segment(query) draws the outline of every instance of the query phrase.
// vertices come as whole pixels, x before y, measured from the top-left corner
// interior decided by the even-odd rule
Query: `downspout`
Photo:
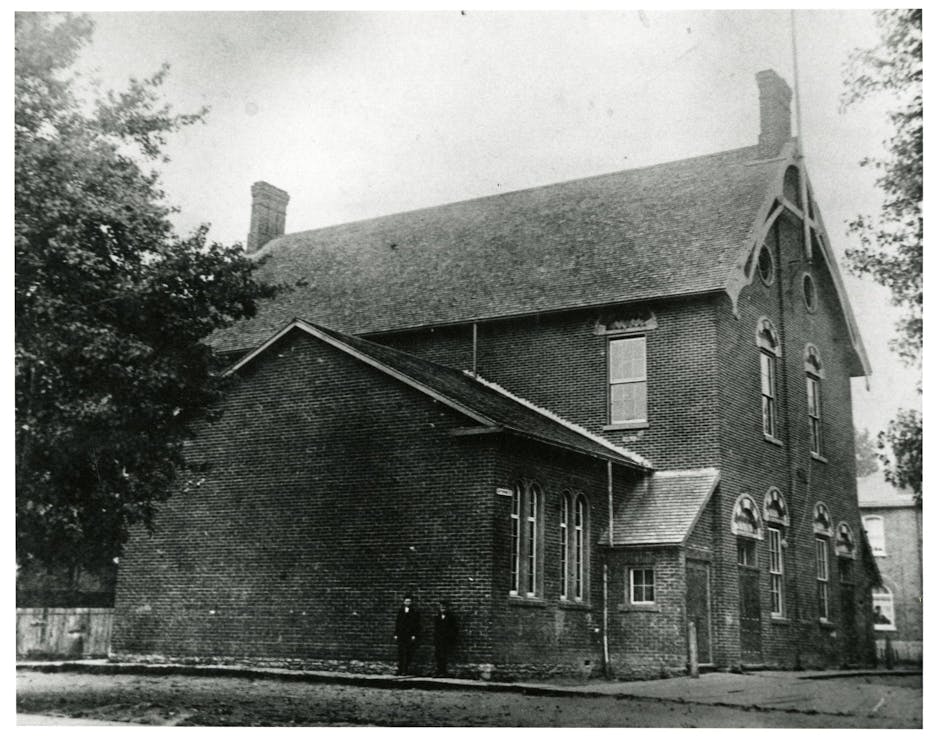
[[[608,559],[614,543],[613,530],[614,520],[612,464],[608,459],[607,464],[608,514],[608,551],[602,566],[602,644],[604,675],[609,680],[612,676],[609,651],[608,630],[609,607],[608,592]]]
[[[476,377],[478,373],[478,327],[477,322],[472,322],[472,372]]]

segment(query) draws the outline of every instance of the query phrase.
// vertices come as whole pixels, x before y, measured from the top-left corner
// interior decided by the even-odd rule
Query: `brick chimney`
[[[759,90],[760,116],[760,130],[758,147],[760,159],[777,157],[783,146],[791,137],[791,106],[792,90],[784,80],[773,70],[765,70],[755,74]]]
[[[251,190],[252,200],[251,219],[246,251],[248,253],[256,252],[268,242],[273,239],[284,234],[286,213],[286,207],[290,196],[284,191],[263,181],[253,183]]]

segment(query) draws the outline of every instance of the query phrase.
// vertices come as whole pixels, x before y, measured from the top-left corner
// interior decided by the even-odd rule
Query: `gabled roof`
[[[684,160],[487,197],[283,236],[270,242],[255,257],[267,259],[260,274],[268,280],[293,286],[263,305],[256,317],[219,333],[213,339],[220,351],[251,349],[291,317],[298,316],[353,334],[449,324],[724,290],[733,271],[743,269],[753,231],[772,204],[768,199],[785,166],[784,158],[759,160],[755,146]]]
[[[916,501],[913,491],[909,488],[899,488],[886,480],[883,472],[879,471],[864,477],[857,478],[858,506],[862,509],[904,507],[916,508]]]
[[[300,320],[294,319],[267,338],[261,345],[234,364],[226,373],[232,374],[252,362],[291,331],[304,332],[410,386],[470,418],[476,423],[476,427],[462,432],[472,434],[503,432],[641,470],[649,470],[653,467],[647,460],[518,397],[498,386],[464,372],[424,360],[410,354]]]
[[[712,468],[691,470],[673,470],[656,472],[638,482],[629,496],[618,501],[614,520],[612,546],[622,546],[676,545],[683,543],[688,537],[719,481],[719,470]],[[601,545],[610,543],[606,534],[600,541]]]

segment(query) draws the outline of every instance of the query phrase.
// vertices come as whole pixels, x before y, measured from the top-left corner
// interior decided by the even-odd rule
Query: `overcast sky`
[[[753,73],[772,67],[793,86],[789,12],[779,11],[459,13],[95,13],[96,33],[80,64],[112,87],[122,87],[130,75],[148,77],[165,61],[172,66],[165,97],[182,113],[209,105],[208,121],[174,137],[169,149],[173,162],[163,168],[165,189],[181,211],[176,223],[181,232],[208,221],[214,240],[244,243],[249,228],[250,184],[263,179],[290,193],[286,231],[295,231],[755,144],[758,133],[758,97]],[[859,211],[876,212],[880,199],[871,173],[857,165],[862,156],[882,154],[881,143],[888,133],[882,100],[839,113],[843,63],[854,46],[873,46],[878,37],[867,11],[797,11],[803,143],[812,184],[838,258],[849,243],[844,224]],[[869,393],[861,379],[853,381],[856,425],[877,433],[901,405],[918,406],[917,371],[905,369],[887,347],[895,316],[882,289],[848,277],[846,283],[874,370]]]

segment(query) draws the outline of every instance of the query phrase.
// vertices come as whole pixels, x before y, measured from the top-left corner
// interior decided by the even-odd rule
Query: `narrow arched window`
[[[770,320],[762,316],[757,323],[756,343],[760,350],[760,378],[763,432],[765,436],[774,439],[778,439],[777,392],[777,365],[776,360],[780,353],[780,346],[778,334]]]
[[[540,493],[537,485],[531,485],[528,493],[527,512],[527,547],[526,552],[527,574],[527,595],[531,597],[537,595],[537,560],[538,538],[538,522]]]
[[[519,484],[515,487],[511,500],[510,525],[510,594],[518,594],[520,587],[521,517],[523,494],[523,485]]]
[[[823,457],[823,431],[822,398],[821,394],[823,373],[823,366],[818,349],[813,344],[808,344],[805,349],[805,355],[804,359],[807,393],[810,451],[814,457]]]
[[[587,578],[586,569],[587,543],[586,531],[587,525],[587,508],[583,497],[577,496],[575,501],[574,524],[574,542],[575,546],[574,565],[574,599],[580,601],[584,599]]]

